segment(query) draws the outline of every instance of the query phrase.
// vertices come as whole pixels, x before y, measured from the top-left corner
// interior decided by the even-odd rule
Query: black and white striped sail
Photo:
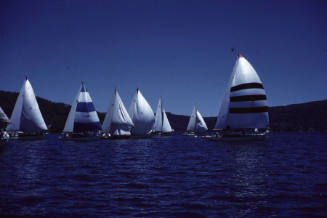
[[[7,126],[7,130],[10,131],[35,132],[45,130],[47,130],[47,127],[45,123],[40,110],[31,84],[27,78],[26,78],[21,89],[13,110],[11,118],[11,123]]]
[[[132,120],[134,124],[134,128],[132,130],[132,134],[135,135],[146,135],[150,133],[151,133],[154,122],[154,114],[151,108],[151,107],[141,93],[138,88],[133,98],[132,102],[129,108],[129,113]]]
[[[160,97],[158,104],[156,112],[155,121],[153,131],[156,132],[160,132],[167,133],[172,132],[174,131],[171,126],[168,119],[165,111],[162,106],[162,101]]]
[[[261,81],[257,73],[250,63],[242,56],[239,56],[234,66],[220,110],[215,127],[217,129],[223,129],[230,128],[234,129],[255,128],[267,128],[269,124],[268,109],[266,94]]]
[[[196,107],[194,107],[187,127],[187,131],[191,132],[200,133],[204,132],[208,130],[207,126],[202,116],[199,111],[198,111]]]
[[[131,129],[134,125],[122,101],[117,90],[115,90],[113,97],[110,103],[110,105],[105,117],[102,128],[103,128],[103,131],[108,132],[112,135],[131,135],[130,131]]]
[[[1,107],[0,108],[0,123],[8,123],[11,121],[9,119]]]
[[[64,132],[72,132],[76,133],[87,132],[94,132],[102,129],[101,126],[98,115],[95,109],[94,105],[90,96],[89,93],[85,87],[84,83],[82,82],[81,86],[73,103],[64,127]]]

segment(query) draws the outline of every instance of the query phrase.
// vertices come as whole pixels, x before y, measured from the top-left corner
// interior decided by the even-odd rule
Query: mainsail
[[[194,107],[187,127],[187,131],[192,132],[194,132],[199,133],[204,132],[208,130],[207,126],[202,116],[195,106]]]
[[[73,132],[77,133],[81,132],[94,131],[101,130],[101,125],[98,116],[91,98],[83,82],[82,82],[81,86],[75,99],[73,103],[64,127],[64,132]]]
[[[110,105],[105,117],[102,127],[104,131],[108,132],[113,135],[131,135],[130,131],[131,129],[134,125],[122,101],[117,90],[115,90],[113,97],[110,103]]]
[[[242,56],[240,55],[236,61],[225,94],[217,119],[215,127],[217,129],[226,129],[230,128],[234,129],[251,128],[266,128],[269,124],[268,107],[266,98],[266,94],[261,81],[257,73],[250,63]]]
[[[132,102],[129,109],[129,113],[132,120],[134,124],[134,128],[132,130],[132,134],[135,135],[145,135],[150,133],[152,129],[154,122],[154,114],[151,108],[151,107],[141,93],[138,88],[133,98]]]
[[[153,130],[156,132],[161,132],[165,133],[172,132],[175,131],[172,129],[168,119],[165,111],[162,106],[162,102],[160,97],[158,104],[156,112],[155,121]]]
[[[33,89],[28,79],[26,78],[21,89],[15,105],[12,114],[11,119],[11,123],[8,125],[7,130],[10,131],[37,132],[38,131],[47,130],[47,127],[45,123],[38,105]]]

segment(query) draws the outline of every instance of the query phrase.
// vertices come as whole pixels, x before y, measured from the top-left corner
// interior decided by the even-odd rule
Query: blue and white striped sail
[[[207,126],[202,116],[195,106],[194,107],[192,113],[190,117],[189,122],[187,127],[187,131],[191,132],[200,133],[204,132],[208,130]]]
[[[129,114],[134,124],[134,128],[132,130],[132,134],[135,135],[146,135],[151,133],[155,118],[151,107],[142,94],[138,88],[133,98],[132,102],[129,108]]]
[[[43,130],[47,130],[47,127],[45,123],[40,110],[35,96],[34,91],[28,79],[26,78],[21,89],[13,110],[11,117],[11,123],[7,126],[7,130],[10,131],[34,132],[42,131]]]
[[[117,90],[115,90],[112,100],[111,100],[109,108],[107,112],[102,126],[104,131],[108,132],[113,135],[131,135],[130,131],[131,129],[134,125],[122,101]]]
[[[75,133],[93,131],[97,131],[102,129],[101,126],[99,118],[89,93],[85,87],[84,83],[82,82],[81,86],[75,99],[73,103],[64,127],[64,132],[73,132]]]
[[[220,109],[215,127],[217,129],[223,129],[230,128],[234,129],[255,128],[267,128],[269,124],[268,108],[266,94],[261,81],[257,73],[250,63],[242,56],[239,56],[236,62],[228,84],[224,99]]]

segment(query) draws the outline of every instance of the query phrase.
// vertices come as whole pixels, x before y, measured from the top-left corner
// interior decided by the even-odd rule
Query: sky
[[[255,68],[264,84],[270,106],[285,105],[317,100],[327,99],[327,1],[310,0],[264,1],[202,0],[119,0],[115,1],[85,0],[0,0],[0,90],[19,92],[26,75],[29,78],[36,95],[57,102],[72,103],[83,80],[94,102],[96,109],[101,112],[106,112],[115,88],[117,88],[127,109],[138,87],[155,111],[159,97],[162,97],[165,110],[173,113],[189,115],[196,104],[203,116],[216,116],[218,112],[236,57],[230,50],[237,47],[240,52]]]

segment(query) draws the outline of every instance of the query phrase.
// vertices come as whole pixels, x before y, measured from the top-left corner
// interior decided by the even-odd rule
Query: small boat
[[[5,129],[6,127],[10,122],[9,118],[7,116],[1,107],[0,108],[0,127],[1,131],[0,136],[0,146],[8,144],[10,137],[10,136]]]
[[[130,137],[131,135],[131,129],[132,129],[134,125],[123,103],[117,90],[115,90],[107,112],[102,126],[104,133],[102,137],[104,139],[126,139]]]
[[[99,118],[90,95],[85,86],[83,82],[82,82],[81,86],[73,103],[64,127],[63,134],[60,138],[61,140],[84,141],[96,140],[100,138],[99,133],[102,130]]]
[[[152,129],[154,122],[154,114],[151,108],[151,107],[142,94],[139,89],[137,89],[132,101],[132,102],[129,108],[129,114],[134,124],[134,126],[131,131],[133,137],[139,137],[143,138],[146,137],[151,137]]]
[[[30,81],[26,78],[21,89],[14,107],[11,117],[11,123],[7,126],[7,130],[14,138],[30,140],[38,140],[43,138],[47,130],[48,130],[43,118],[32,87]]]
[[[185,131],[184,135],[189,135],[193,136],[200,135],[204,134],[208,129],[206,124],[201,114],[196,107],[195,105],[192,112],[192,113],[190,117],[186,132]]]
[[[155,122],[153,128],[153,133],[159,135],[171,135],[174,131],[171,126],[167,117],[165,110],[162,105],[162,101],[160,97],[158,104],[155,117]]]
[[[265,138],[268,133],[269,123],[268,108],[266,94],[262,83],[257,73],[250,63],[241,55],[239,55],[234,66],[229,83],[228,82],[226,93],[220,108],[215,127],[217,131],[216,137],[212,140],[220,139],[229,140],[261,140]]]

